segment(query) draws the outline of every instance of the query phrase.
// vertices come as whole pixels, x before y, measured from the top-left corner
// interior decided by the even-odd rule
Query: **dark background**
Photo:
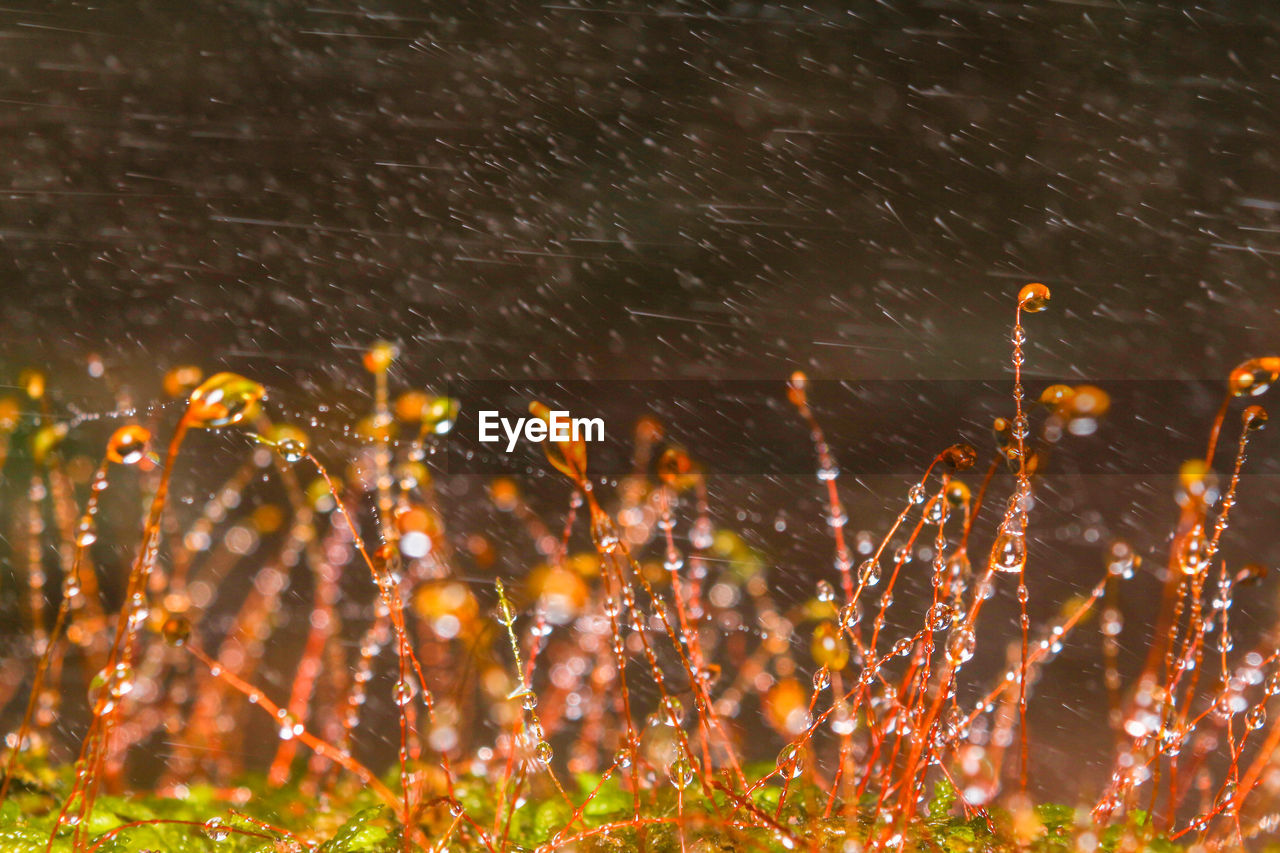
[[[303,2],[9,3],[0,13],[0,258],[5,354],[15,362],[78,358],[91,349],[125,372],[177,358],[221,363],[282,383],[356,361],[340,348],[385,335],[406,345],[406,371],[433,376],[774,377],[801,365],[829,377],[1001,375],[1013,292],[1028,278],[1053,286],[1054,311],[1035,320],[1031,368],[1060,374],[1218,377],[1242,356],[1275,344],[1280,177],[1275,151],[1277,15],[1268,3],[882,3],[824,4]]]
[[[809,4],[727,3],[124,2],[99,4],[10,0],[0,15],[0,383],[35,365],[51,373],[55,412],[109,409],[114,401],[83,369],[92,352],[136,403],[154,399],[162,368],[185,361],[254,375],[297,411],[367,409],[359,352],[377,336],[400,342],[397,387],[485,377],[778,380],[799,367],[822,379],[959,378],[1006,381],[1014,293],[1028,279],[1050,284],[1052,309],[1029,319],[1028,373],[1034,377],[1222,380],[1232,365],[1280,344],[1280,185],[1277,38],[1280,16],[1269,3],[972,2]],[[1099,575],[1101,542],[1123,532],[1158,566],[1174,514],[1167,475],[1082,478],[1048,488],[1060,509],[1045,517],[1032,601],[1039,625]],[[1107,769],[1096,634],[1069,649],[1040,691],[1033,779],[1054,796],[1093,791]],[[721,519],[765,531],[755,540],[776,555],[775,584],[800,599],[831,566],[812,478],[753,478],[715,486]],[[1215,400],[1199,396],[1173,415],[1116,410],[1092,446],[1099,454],[1163,430],[1197,456]],[[1231,557],[1276,561],[1274,490],[1255,480],[1237,540]],[[875,528],[906,491],[903,478],[845,481],[854,527]],[[1128,593],[1127,650],[1142,650],[1158,582],[1143,574]],[[1274,588],[1252,595],[1244,626],[1269,622]],[[803,546],[768,533],[780,514],[808,538]],[[1011,628],[1017,611],[1006,588],[992,618]],[[461,482],[453,490],[462,516],[480,491]]]

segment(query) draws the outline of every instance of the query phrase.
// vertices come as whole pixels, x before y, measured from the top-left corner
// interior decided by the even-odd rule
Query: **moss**
[[[87,826],[90,848],[99,853],[288,853],[309,848],[325,853],[392,853],[403,849],[402,830],[389,809],[358,788],[320,802],[294,787],[272,788],[259,776],[242,779],[239,788],[251,792],[246,802],[234,807],[217,799],[213,788],[193,786],[182,799],[142,793],[99,797]],[[616,779],[580,772],[566,794],[573,806],[556,792],[521,798],[512,809],[496,785],[474,778],[459,778],[455,791],[467,819],[487,829],[498,826],[494,841],[505,837],[504,850],[521,851],[576,839],[578,850],[599,853],[637,849],[642,841],[650,853],[678,853],[682,848],[677,818],[684,820],[684,850],[705,853],[740,851],[787,851],[797,848],[776,830],[733,826],[734,810],[720,791],[708,796],[695,782],[678,797],[674,787],[642,792],[639,822],[634,820],[634,795]],[[1033,807],[1037,833],[1017,843],[1012,827],[1020,822],[996,809],[988,815],[960,814],[958,793],[944,780],[936,784],[930,802],[909,828],[907,849],[943,853],[1018,851],[1064,853],[1077,849],[1077,811],[1051,802]],[[764,784],[751,797],[759,813],[774,818],[796,839],[825,853],[843,853],[880,832],[871,824],[869,807],[857,820],[827,816],[827,793],[811,783],[797,779],[784,794],[780,784]],[[66,773],[27,763],[20,784],[0,809],[0,849],[7,853],[43,853],[60,804],[59,791],[70,787]],[[1106,828],[1098,838],[1098,851],[1141,850],[1160,853],[1182,847],[1156,836],[1137,847],[1127,846],[1144,836],[1145,815],[1136,812],[1127,823]],[[487,850],[473,833],[448,829],[461,820],[441,802],[422,816],[421,826],[427,839],[449,838],[447,849],[457,851]],[[71,829],[63,828],[54,843],[53,853],[71,853]],[[35,784],[52,778],[54,785]]]

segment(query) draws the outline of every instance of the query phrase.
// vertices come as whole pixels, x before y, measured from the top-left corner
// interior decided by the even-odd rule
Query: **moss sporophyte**
[[[1222,545],[1243,507],[1240,486],[1249,444],[1268,419],[1258,400],[1280,376],[1280,357],[1251,358],[1230,371],[1202,454],[1180,466],[1154,631],[1126,630],[1122,589],[1141,569],[1141,553],[1125,540],[1097,541],[1096,582],[1054,604],[1055,618],[1035,623],[1040,513],[1057,495],[1042,486],[1054,443],[1094,434],[1113,407],[1102,386],[1054,383],[1032,392],[1023,373],[1034,315],[1052,305],[1045,285],[1026,284],[1012,301],[1010,394],[986,449],[958,443],[928,448],[882,530],[849,532],[848,492],[810,380],[800,371],[776,386],[812,440],[823,566],[810,568],[811,594],[787,602],[770,583],[770,555],[719,511],[697,452],[670,439],[658,419],[638,411],[632,473],[612,480],[592,475],[592,450],[605,425],[532,400],[528,417],[507,423],[485,411],[481,439],[539,442],[562,503],[548,514],[511,475],[484,484],[494,521],[528,534],[518,547],[489,530],[449,531],[444,518],[457,495],[435,482],[430,456],[459,418],[459,401],[418,388],[393,396],[391,376],[401,348],[377,341],[362,360],[373,381],[372,409],[342,425],[359,449],[344,459],[307,433],[317,422],[268,398],[264,385],[243,376],[175,366],[159,384],[176,404],[154,406],[101,434],[104,418],[55,418],[46,376],[29,370],[0,406],[5,532],[13,531],[2,596],[20,620],[22,647],[0,669],[0,698],[9,712],[0,798],[0,851],[664,851],[1135,850],[1260,848],[1277,830],[1280,730],[1266,711],[1280,687],[1280,657],[1269,636],[1236,647],[1237,593],[1266,575],[1261,564],[1228,561]],[[1040,804],[1030,756],[1045,737],[1027,711],[1065,642],[1094,630],[1111,726],[1107,782],[1084,803]],[[174,496],[174,473],[198,452],[200,469],[220,478],[205,500]],[[1017,635],[1005,645],[989,611],[1008,595]],[[497,550],[516,547],[532,565],[524,572],[502,571]],[[1122,674],[1121,651],[1146,649],[1137,676]],[[811,537],[813,529],[778,516],[775,533]],[[976,664],[985,657],[1005,662],[994,680]],[[222,432],[217,453],[201,440]]]

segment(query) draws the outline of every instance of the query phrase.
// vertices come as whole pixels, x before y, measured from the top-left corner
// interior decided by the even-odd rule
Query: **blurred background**
[[[825,380],[944,379],[1008,381],[1009,328],[1017,288],[1035,279],[1053,288],[1052,309],[1028,320],[1028,381],[1223,379],[1234,364],[1280,347],[1280,173],[1276,57],[1280,16],[1270,2],[1007,2],[723,3],[659,2],[433,3],[396,0],[82,3],[9,0],[0,16],[0,382],[13,383],[24,366],[46,370],[55,414],[97,413],[157,399],[163,369],[189,362],[259,378],[286,412],[316,412],[335,435],[370,399],[359,353],[377,337],[402,347],[391,381],[402,388],[478,379],[738,379],[780,383],[796,368]],[[1104,543],[1122,534],[1160,567],[1175,514],[1169,471],[1050,480],[1032,592],[1038,625],[1100,576]],[[1033,778],[1045,794],[1073,798],[1105,777],[1108,741],[1096,629],[1065,651],[1033,707]],[[770,553],[773,585],[799,601],[834,571],[813,476],[727,478],[713,485],[714,511]],[[1117,407],[1081,453],[1140,452],[1153,433],[1198,456],[1216,401],[1214,394],[1194,394],[1158,417]],[[936,447],[924,447],[893,476],[844,479],[854,529],[880,530]],[[1248,480],[1230,557],[1276,563],[1274,479]],[[1125,649],[1143,650],[1160,583],[1149,571],[1127,588]],[[474,477],[451,480],[456,529],[487,525],[490,512]],[[1271,582],[1239,619],[1257,634],[1273,621]],[[224,462],[245,448],[210,438],[194,452]],[[1011,589],[1002,589],[993,624],[1016,625]],[[85,368],[95,354],[115,387],[110,394]],[[974,419],[964,436],[989,453],[992,444]],[[564,486],[547,484],[549,507],[563,507]],[[513,545],[504,572],[528,563]],[[826,414],[837,439],[842,418],[834,403]],[[795,447],[806,448],[806,429],[793,422]]]

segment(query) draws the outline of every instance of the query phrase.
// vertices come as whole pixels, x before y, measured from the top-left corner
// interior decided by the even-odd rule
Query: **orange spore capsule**
[[[376,341],[363,356],[363,364],[370,373],[382,373],[388,370],[391,365],[399,354],[398,348],[392,343],[385,341]]]
[[[1029,283],[1020,290],[1018,296],[1018,301],[1021,309],[1029,313],[1037,313],[1046,309],[1050,298],[1050,292],[1048,287],[1041,283]]]
[[[107,445],[107,457],[112,463],[130,465],[138,462],[145,456],[151,436],[149,431],[143,427],[135,424],[122,427],[114,432]]]
[[[778,681],[765,695],[763,705],[766,718],[775,729],[787,736],[795,735],[804,728],[804,719],[808,701],[808,694],[804,687],[794,678],[785,678]]]
[[[256,409],[256,405],[266,394],[262,385],[237,374],[228,372],[222,372],[212,376],[191,392],[188,412],[193,425],[206,428],[228,426],[242,422]]]
[[[163,387],[166,394],[171,397],[177,398],[190,393],[203,380],[203,372],[199,367],[192,365],[182,365],[170,369],[165,375],[163,381]]]
[[[849,650],[848,645],[838,626],[833,622],[823,622],[815,629],[811,643],[811,653],[815,662],[820,666],[824,666],[834,673],[841,670],[847,665],[849,658]]]
[[[977,453],[973,447],[967,444],[955,444],[946,449],[941,455],[942,461],[954,470],[960,471],[970,469],[976,461]]]

